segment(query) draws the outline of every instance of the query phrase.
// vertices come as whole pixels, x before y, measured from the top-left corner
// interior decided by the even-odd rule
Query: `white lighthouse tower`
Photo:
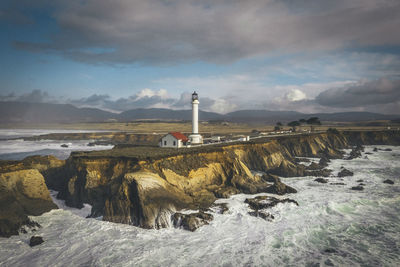
[[[198,107],[199,103],[198,99],[198,95],[195,91],[192,95],[192,133],[189,137],[191,144],[202,144],[203,142],[202,136],[198,133]]]

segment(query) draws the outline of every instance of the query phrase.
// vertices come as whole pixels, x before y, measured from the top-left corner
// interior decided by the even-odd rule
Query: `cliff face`
[[[277,187],[281,189],[280,193],[294,192],[278,181],[274,182],[266,176],[253,175],[250,170],[254,170],[288,177],[305,175],[307,171],[304,166],[295,162],[294,157],[298,156],[338,158],[342,155],[338,149],[349,146],[345,135],[323,134],[308,136],[290,137],[263,142],[243,143],[223,146],[197,152],[194,148],[191,152],[156,158],[118,157],[99,156],[98,154],[73,155],[67,160],[64,181],[64,186],[60,193],[60,197],[64,198],[70,206],[80,207],[86,202],[93,205],[92,216],[103,215],[103,219],[109,221],[132,224],[147,228],[157,228],[166,226],[172,213],[182,208],[201,209],[209,207],[217,197],[224,197],[241,192],[246,193],[275,192]]]
[[[210,206],[216,199],[239,193],[256,193],[265,192],[278,194],[293,193],[297,190],[284,185],[276,175],[286,177],[310,175],[323,176],[323,171],[308,168],[296,161],[295,157],[342,158],[340,149],[355,145],[370,144],[383,144],[400,145],[400,132],[384,132],[355,132],[329,133],[261,139],[249,142],[217,145],[186,149],[163,149],[152,147],[118,147],[111,150],[73,153],[68,160],[64,161],[51,157],[29,157],[20,162],[0,164],[1,184],[2,192],[18,192],[13,195],[9,193],[1,194],[0,203],[4,211],[7,203],[16,203],[23,206],[15,210],[29,210],[23,217],[19,212],[16,217],[8,210],[7,216],[0,217],[1,228],[7,224],[7,217],[19,218],[12,222],[19,227],[27,215],[35,215],[54,207],[49,203],[48,192],[43,183],[33,183],[32,186],[47,194],[31,196],[20,186],[21,182],[15,182],[15,186],[3,185],[10,173],[15,181],[30,177],[36,177],[33,181],[44,178],[48,187],[59,191],[59,197],[66,200],[67,205],[80,208],[85,203],[92,204],[92,217],[103,216],[103,220],[134,225],[146,228],[158,228],[165,227],[171,223],[171,215],[182,209],[199,209],[202,217],[202,211]],[[266,172],[266,175],[253,175],[250,170]],[[30,203],[35,203],[33,211],[24,207]],[[40,202],[29,202],[25,199],[36,199]],[[25,173],[21,169],[35,169]],[[6,233],[15,233],[15,227]],[[36,210],[37,206],[44,207],[44,210]]]
[[[19,228],[23,225],[32,223],[27,216],[32,215],[36,216],[58,207],[53,203],[43,177],[37,169],[28,169],[26,170],[22,170],[0,173],[0,236],[4,236],[7,237],[18,233]]]

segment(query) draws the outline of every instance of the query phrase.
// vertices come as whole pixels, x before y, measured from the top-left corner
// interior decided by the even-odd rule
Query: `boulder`
[[[345,185],[345,183],[339,182],[333,182],[335,183],[330,183],[330,185]]]
[[[10,172],[0,173],[0,236],[7,237],[18,234],[18,231],[23,225],[34,226],[36,224],[27,217],[31,215],[38,216],[53,209],[59,208],[53,203],[43,177],[37,169],[29,169]]]
[[[394,181],[389,179],[387,179],[382,182],[384,183],[393,185],[394,183]]]
[[[254,209],[252,210],[257,210],[269,208],[273,207],[280,203],[293,203],[297,205],[298,207],[298,203],[295,200],[287,198],[283,199],[279,199],[274,197],[266,196],[258,196],[254,198],[249,198],[245,200],[245,203],[249,204],[250,208]]]
[[[30,239],[29,244],[31,247],[39,245],[43,243],[44,241],[42,237],[40,236],[32,236]]]
[[[297,193],[297,190],[283,183],[282,183],[280,178],[274,175],[269,174],[263,176],[263,179],[265,179],[269,182],[273,182],[273,185],[269,186],[264,192],[274,194],[283,195],[289,193]]]
[[[213,211],[219,214],[223,214],[227,212],[229,209],[227,205],[227,203],[213,203],[209,209],[206,210],[209,211]]]
[[[263,219],[268,221],[272,221],[274,218],[274,216],[268,212],[261,210],[262,211],[258,210],[254,210],[256,211],[252,211],[248,212],[248,214],[255,217],[259,217]]]
[[[377,152],[378,150],[379,149],[375,147],[373,150],[373,152]]]
[[[343,169],[338,173],[338,177],[340,177],[353,176],[354,174],[354,173],[344,168],[345,169]]]
[[[204,225],[207,225],[214,218],[211,214],[200,211],[201,212],[187,214],[179,213],[180,212],[175,213],[172,217],[173,225],[178,228],[182,228],[189,231],[194,231],[200,227]]]
[[[359,185],[357,186],[351,187],[351,190],[361,191],[364,190],[363,186]]]
[[[329,181],[326,179],[322,178],[318,178],[313,181],[315,181],[319,183],[326,183]]]
[[[321,168],[327,167],[329,162],[330,162],[330,159],[326,157],[321,157],[321,158],[319,162],[319,166],[323,167]]]
[[[318,170],[322,168],[318,163],[313,162],[308,166],[305,168],[308,170]]]

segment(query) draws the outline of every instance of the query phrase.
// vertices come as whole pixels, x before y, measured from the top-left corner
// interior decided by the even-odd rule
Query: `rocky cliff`
[[[362,144],[383,144],[400,145],[400,133],[393,131],[380,132],[332,132],[316,134],[258,139],[248,142],[224,144],[184,149],[162,149],[155,147],[118,147],[107,151],[75,152],[65,161],[58,160],[53,157],[36,157],[28,158],[23,161],[0,165],[0,170],[10,172],[26,168],[35,168],[41,172],[49,188],[59,191],[58,197],[66,200],[67,205],[80,208],[85,203],[92,204],[92,217],[103,216],[104,220],[135,225],[146,228],[159,228],[168,226],[173,218],[177,217],[177,226],[182,221],[194,220],[197,225],[205,224],[209,216],[202,213],[218,198],[222,198],[239,193],[256,193],[265,192],[279,194],[293,193],[297,191],[283,184],[276,175],[286,177],[310,175],[319,176],[329,175],[329,171],[324,169],[329,158],[342,158],[340,149]],[[322,158],[320,165],[307,167],[298,162],[295,157],[315,157]],[[200,211],[189,218],[183,214],[175,212],[183,209],[195,209]],[[264,172],[264,175],[254,175],[252,171]],[[180,216],[171,216],[176,213]]]
[[[52,201],[43,177],[37,169],[27,169],[0,173],[0,236],[4,236],[7,237],[11,235],[17,234],[21,226],[26,225],[36,225],[27,216],[32,215],[36,216],[58,207]]]
[[[274,174],[285,177],[309,175],[321,176],[321,170],[312,170],[297,162],[294,157],[311,157],[338,158],[342,157],[341,149],[357,144],[399,144],[399,134],[395,132],[362,133],[358,132],[346,132],[344,133],[326,133],[303,136],[262,139],[252,142],[174,150],[164,150],[152,148],[137,148],[115,149],[110,152],[95,152],[73,153],[66,163],[65,174],[63,178],[64,184],[59,187],[60,197],[65,199],[70,206],[81,207],[84,202],[93,205],[92,216],[103,215],[104,220],[135,225],[147,228],[165,227],[170,221],[171,214],[180,209],[205,209],[218,198],[238,193],[253,193],[267,192],[285,194],[296,190],[285,186]],[[267,175],[253,175],[251,171],[264,171]]]

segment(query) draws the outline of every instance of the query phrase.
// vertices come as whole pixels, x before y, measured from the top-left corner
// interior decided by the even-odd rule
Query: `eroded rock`
[[[249,204],[250,208],[254,209],[252,210],[257,210],[269,208],[273,207],[280,203],[293,203],[298,206],[299,204],[295,200],[287,198],[283,199],[279,199],[274,197],[266,196],[258,196],[254,198],[249,198],[245,200],[245,203]]]
[[[360,185],[352,187],[351,186],[351,190],[360,191],[364,190],[364,187]]]
[[[393,185],[394,183],[394,181],[389,179],[387,179],[382,182],[384,183]]]
[[[340,177],[353,176],[354,174],[354,173],[344,168],[338,173],[338,177]]]
[[[37,216],[53,209],[59,208],[53,203],[43,177],[37,169],[29,169],[10,172],[0,173],[0,236],[7,237],[18,234],[18,230],[24,225],[32,226],[36,226],[36,223],[32,222],[28,217],[30,215]]]
[[[318,178],[313,181],[315,181],[319,183],[326,183],[329,181],[326,179],[322,178]]]
[[[178,228],[182,228],[189,231],[194,231],[200,227],[204,225],[207,225],[214,218],[211,214],[200,211],[201,212],[186,214],[180,213],[178,212],[173,215],[172,218],[173,223],[174,227]]]
[[[43,243],[44,241],[42,237],[40,236],[32,236],[30,239],[29,244],[31,247],[39,245]]]
[[[273,182],[273,185],[269,186],[264,192],[274,194],[283,195],[289,193],[297,193],[297,190],[283,183],[282,183],[280,178],[274,175],[269,174],[262,177],[265,179],[269,182]]]

